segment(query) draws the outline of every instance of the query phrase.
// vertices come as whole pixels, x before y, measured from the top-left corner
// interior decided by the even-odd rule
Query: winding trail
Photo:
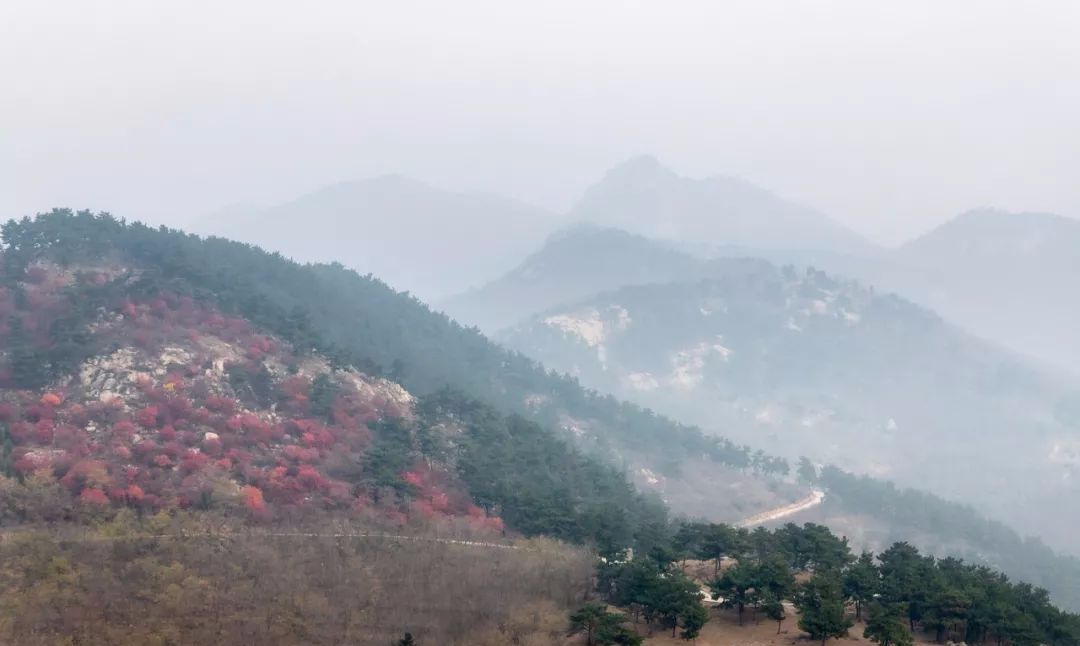
[[[806,497],[790,504],[762,512],[738,522],[735,526],[749,528],[786,517],[806,510],[821,504],[825,498],[825,492],[818,490],[814,490]]]

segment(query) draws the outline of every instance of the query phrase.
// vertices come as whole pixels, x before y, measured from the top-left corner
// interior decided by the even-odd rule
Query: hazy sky
[[[0,214],[21,215],[57,205],[84,206],[142,219],[180,223],[231,202],[275,203],[334,181],[399,171],[444,187],[501,192],[554,209],[566,209],[610,164],[649,151],[687,175],[722,173],[740,176],[820,209],[879,241],[896,242],[969,207],[986,205],[1080,215],[1080,1],[1020,1],[655,2],[550,1],[205,2],[2,0],[0,12]]]

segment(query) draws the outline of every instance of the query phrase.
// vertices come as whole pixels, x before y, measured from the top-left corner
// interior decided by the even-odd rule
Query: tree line
[[[706,582],[711,597],[735,612],[741,625],[748,613],[754,622],[763,616],[776,621],[778,634],[787,617],[787,602],[798,610],[798,629],[822,643],[845,635],[861,620],[864,636],[882,646],[910,646],[916,638],[1005,646],[1080,645],[1080,616],[1056,609],[1045,590],[1023,583],[1013,583],[1001,572],[953,558],[938,559],[921,553],[908,543],[898,542],[880,553],[853,554],[845,538],[838,538],[823,526],[788,524],[774,530],[737,528],[708,522],[684,522],[675,529],[669,544],[599,565],[597,590],[605,601],[622,609],[622,613],[599,612],[596,607],[585,607],[571,618],[574,631],[591,630],[590,641],[599,644],[633,643],[632,638],[620,637],[627,624],[643,621],[648,628],[679,629],[683,639],[694,640],[709,617],[702,607],[702,586],[685,574],[679,563],[690,558],[711,563],[712,575]]]

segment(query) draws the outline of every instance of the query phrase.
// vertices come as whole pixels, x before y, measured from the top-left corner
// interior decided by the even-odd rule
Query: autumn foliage
[[[130,507],[143,512],[173,509],[231,509],[257,522],[316,508],[391,518],[459,516],[488,531],[502,531],[502,521],[477,508],[449,473],[439,474],[425,467],[400,473],[400,485],[389,490],[365,476],[365,457],[373,442],[372,425],[389,418],[399,419],[408,435],[412,417],[408,396],[391,384],[348,370],[334,370],[322,359],[297,353],[288,344],[255,330],[248,322],[188,296],[162,291],[150,296],[105,295],[105,310],[79,339],[91,351],[122,350],[96,356],[42,390],[18,388],[27,370],[10,351],[0,369],[0,437],[9,443],[0,465],[9,475],[53,481],[76,502],[73,513]],[[130,276],[121,268],[75,271],[44,263],[31,266],[16,290],[0,286],[0,341],[18,345],[33,356],[61,347],[67,341],[52,332],[73,313],[74,301],[63,296],[71,289],[101,290]],[[405,436],[399,444],[407,450],[414,440]]]

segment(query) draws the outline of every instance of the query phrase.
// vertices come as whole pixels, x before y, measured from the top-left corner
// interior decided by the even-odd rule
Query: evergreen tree
[[[855,603],[856,613],[856,619],[861,619],[864,606],[880,591],[880,573],[874,562],[873,554],[864,551],[856,561],[845,571],[843,579],[843,591],[846,598],[850,599]]]
[[[799,628],[807,632],[811,639],[820,640],[823,646],[829,638],[844,637],[854,622],[846,616],[841,584],[836,573],[817,573],[816,575],[798,589],[795,602],[800,612]]]
[[[697,603],[687,604],[679,616],[679,620],[683,628],[680,632],[680,637],[684,640],[688,641],[696,639],[700,634],[702,629],[709,619],[709,614],[706,608]]]
[[[727,571],[719,578],[710,584],[714,597],[720,599],[724,608],[737,608],[739,625],[742,625],[745,607],[756,603],[759,598],[758,588],[760,584],[758,578],[759,572],[757,566],[744,560]]]
[[[910,646],[914,643],[911,633],[906,625],[904,613],[902,609],[894,605],[878,604],[871,613],[864,631],[863,636],[881,646]]]
[[[598,603],[588,603],[570,616],[570,630],[571,634],[585,633],[587,646],[592,646],[596,644],[595,637],[599,629],[606,621],[609,613],[603,605]]]
[[[782,598],[777,597],[767,593],[764,597],[762,603],[762,608],[768,618],[777,621],[777,634],[781,634],[782,624],[786,617],[786,610],[784,606]]]

